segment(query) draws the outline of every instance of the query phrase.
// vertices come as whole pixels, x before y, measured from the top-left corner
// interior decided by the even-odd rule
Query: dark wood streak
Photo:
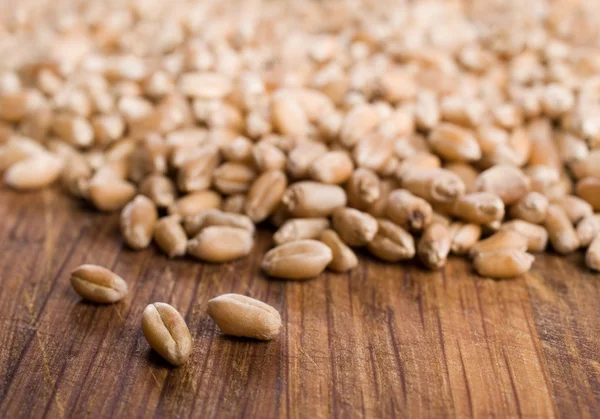
[[[539,255],[531,273],[519,280],[494,282],[477,278],[466,261],[453,258],[445,270],[433,274],[411,263],[400,266],[378,262],[361,253],[359,269],[347,274],[330,274],[305,282],[276,281],[259,273],[262,256],[271,243],[268,233],[259,232],[254,254],[233,264],[209,265],[187,259],[170,261],[153,246],[141,252],[125,251],[117,231],[118,215],[97,214],[55,191],[21,195],[0,188],[0,343],[0,417],[118,417],[130,413],[137,417],[258,417],[262,418],[455,416],[460,417],[569,417],[600,417],[600,288],[600,278],[582,268],[581,254],[564,258],[553,255]],[[280,336],[269,344],[223,337],[205,311],[208,299],[229,291],[261,298],[280,310],[285,325]],[[139,327],[142,308],[154,301],[169,301],[183,313],[196,342],[191,361],[179,368],[168,367],[148,347]],[[81,303],[67,283],[70,270],[84,262],[105,264],[125,276],[131,293],[120,305],[107,307]]]
[[[470,417],[474,417],[475,409],[473,405],[473,399],[471,395],[471,390],[465,367],[464,359],[462,354],[462,350],[458,342],[457,345],[461,367],[463,373],[463,377],[465,385],[466,391],[465,395],[466,399],[469,409]]]
[[[540,347],[539,340],[531,322],[529,316],[526,311],[524,306],[526,302],[521,302],[522,307],[529,333],[529,336],[532,341],[533,345],[536,355],[536,361],[540,366],[541,373],[544,380],[544,384],[547,389],[550,389],[550,381],[548,377],[548,369],[546,363],[546,361],[542,355]],[[553,410],[556,410],[556,406],[554,404],[554,398],[550,398],[553,403]]]
[[[517,413],[518,411],[519,416],[523,416],[520,405],[518,393],[516,384],[515,383],[514,373],[510,365],[510,363],[508,357],[504,348],[503,347],[502,352],[503,358],[505,363],[508,370],[511,385],[516,403]]]
[[[332,415],[335,416],[338,409],[337,407],[338,403],[337,402],[340,390],[337,386],[336,365],[335,358],[336,352],[333,341],[334,328],[333,315],[332,310],[333,310],[330,291],[330,287],[331,275],[328,275],[326,279],[326,309],[327,317],[326,315],[327,327],[327,346],[329,351],[330,357],[329,356],[330,361],[332,388],[330,394]]]
[[[32,335],[26,342],[24,347],[15,366],[12,370],[11,373],[7,374],[7,382],[11,383],[15,373],[21,365],[21,363],[24,359],[23,354],[27,352],[36,336],[35,335],[35,331],[29,335]],[[55,277],[49,293],[47,295],[42,304],[35,319],[31,319],[31,323],[35,329],[39,323],[40,317],[54,289],[54,286],[57,282]],[[7,384],[5,392],[4,390],[0,390],[0,394],[4,395],[0,399],[0,409],[6,395],[6,391],[10,389],[10,384]],[[72,246],[67,253],[69,255],[79,242],[79,238],[81,238],[82,234],[76,239]],[[59,273],[63,271],[64,266],[67,262],[69,258],[65,257],[64,261],[58,271]]]
[[[444,334],[441,323],[442,323],[442,319],[440,318],[440,314],[439,310],[436,310],[437,321],[436,321],[439,340],[442,352],[442,362],[444,366],[443,372],[447,379],[449,383],[451,382],[448,367],[448,357],[446,351],[445,343]],[[446,284],[446,275],[443,270],[442,273],[444,284]],[[452,412],[454,413],[455,409],[453,400],[451,397],[452,405]]]
[[[398,372],[400,376],[402,390],[402,394],[404,399],[404,403],[407,403],[408,394],[406,384],[406,373],[402,361],[400,357],[400,352],[398,344],[395,337],[394,332],[395,328],[393,324],[393,319],[391,309],[388,309],[387,324],[390,336],[390,339],[394,350],[394,354],[398,369]]]
[[[123,373],[127,375],[134,357],[133,356],[129,356],[125,365],[123,369],[122,368]],[[120,380],[119,388],[117,389],[118,393],[122,393],[123,391],[124,386],[126,382],[125,380]],[[111,412],[110,416],[114,416],[114,413],[118,406],[116,403],[111,411]],[[131,313],[131,308],[127,313],[125,320],[128,318],[130,311]],[[135,301],[137,295],[137,291],[133,298]],[[165,387],[163,382],[163,386],[162,389],[164,390]],[[152,301],[148,303],[151,303],[155,301]],[[136,289],[136,291],[138,290],[140,289]]]
[[[46,409],[45,408],[44,416],[47,416],[50,408],[55,396],[58,387],[61,383],[61,380],[64,376],[64,371],[67,366],[67,362],[65,362],[59,374],[59,377],[56,382],[56,385],[48,402]],[[97,347],[92,357],[92,362],[90,362],[86,371],[85,376],[88,375],[95,360],[96,360],[100,350],[100,347]],[[97,314],[98,310],[95,310],[93,314],[90,317],[90,321],[87,323],[90,333],[92,329],[92,323],[94,319]],[[110,329],[106,329],[103,336],[103,340],[108,334]],[[74,343],[68,347],[71,348],[77,343],[73,342]],[[81,392],[77,398],[77,399],[81,396]]]

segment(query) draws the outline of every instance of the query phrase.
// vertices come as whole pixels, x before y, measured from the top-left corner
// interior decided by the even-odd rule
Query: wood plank
[[[581,253],[565,258],[554,255],[539,255],[531,272],[518,280],[489,281],[475,276],[466,261],[456,258],[441,272],[429,272],[414,264],[386,264],[362,254],[360,267],[348,274],[327,273],[306,283],[267,279],[259,270],[260,259],[271,243],[268,231],[258,234],[256,248],[251,257],[226,265],[201,264],[190,259],[168,260],[153,247],[137,253],[124,247],[118,231],[118,215],[99,214],[55,191],[21,195],[4,189],[0,191],[0,342],[0,417],[109,417],[113,416],[160,417],[391,417],[395,416],[518,417],[598,417],[600,413],[600,284],[598,276],[585,270]],[[224,337],[206,313],[207,299],[225,292],[239,292],[265,301],[281,312],[285,329],[277,339],[269,343]],[[172,368],[151,351],[140,330],[140,318],[145,305],[162,300],[181,310],[196,341],[190,362],[180,368]],[[123,302],[109,307],[85,303],[69,288],[69,272],[84,262],[106,265],[127,279],[131,291]]]

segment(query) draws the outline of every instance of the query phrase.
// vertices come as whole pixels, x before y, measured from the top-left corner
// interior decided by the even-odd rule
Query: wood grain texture
[[[202,264],[188,259],[169,261],[154,248],[136,252],[125,249],[118,231],[118,215],[99,214],[53,190],[23,195],[0,189],[0,417],[256,417],[260,418],[371,417],[600,417],[600,277],[583,269],[581,253],[566,258],[550,255],[538,256],[532,272],[519,279],[499,282],[477,278],[464,260],[454,259],[442,272],[428,272],[415,265],[391,265],[362,256],[360,267],[349,274],[326,274],[309,282],[289,282],[266,279],[259,271],[260,258],[270,244],[269,234],[260,234],[253,256],[225,265]],[[263,300],[281,312],[285,329],[276,340],[268,343],[223,337],[206,313],[207,300],[226,292],[236,292]],[[168,301],[184,315],[195,341],[192,359],[182,368],[171,368],[151,351],[140,330],[141,313],[148,302]],[[83,262],[107,266],[127,280],[131,291],[123,302],[109,307],[84,303],[69,287],[69,273]]]

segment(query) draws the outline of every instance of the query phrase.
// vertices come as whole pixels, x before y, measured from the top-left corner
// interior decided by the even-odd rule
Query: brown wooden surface
[[[551,255],[538,257],[532,272],[521,279],[498,282],[476,278],[464,260],[454,259],[443,272],[429,273],[416,266],[388,265],[363,256],[361,266],[350,274],[326,274],[309,282],[288,282],[266,279],[259,271],[260,258],[269,245],[269,234],[260,235],[253,257],[223,265],[202,264],[188,259],[169,261],[154,248],[135,253],[123,247],[118,230],[118,215],[99,214],[55,191],[22,195],[0,189],[0,417],[307,417],[506,417],[600,417],[600,277],[583,270],[581,253],[566,259]],[[277,340],[267,343],[223,337],[205,311],[208,298],[227,292],[243,293],[267,302],[281,312],[285,327]],[[183,313],[195,340],[192,359],[178,370],[168,366],[149,349],[140,329],[142,308],[154,301],[169,302]],[[69,286],[69,272],[84,262],[108,266],[126,279],[131,291],[123,302],[108,307],[83,303]]]

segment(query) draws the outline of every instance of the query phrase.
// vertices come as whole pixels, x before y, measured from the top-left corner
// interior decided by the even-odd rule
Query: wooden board
[[[521,279],[498,282],[477,278],[465,261],[456,258],[441,272],[430,273],[417,266],[387,265],[362,256],[361,266],[350,274],[326,274],[309,282],[288,282],[266,279],[259,271],[260,258],[270,244],[269,234],[261,234],[252,257],[224,265],[202,264],[188,259],[169,261],[154,248],[135,253],[123,247],[118,230],[118,215],[99,214],[53,190],[23,195],[0,189],[0,417],[284,417],[480,417],[600,417],[600,277],[583,269],[581,253],[565,258],[550,255],[537,257],[533,271]],[[281,312],[285,327],[277,340],[267,343],[223,337],[206,313],[207,299],[226,292],[242,293],[265,301]],[[183,313],[195,340],[193,357],[183,368],[171,368],[149,349],[140,329],[140,316],[146,304],[157,301],[169,302]],[[127,280],[131,290],[125,301],[108,307],[84,303],[69,287],[69,273],[82,262],[108,266]]]

